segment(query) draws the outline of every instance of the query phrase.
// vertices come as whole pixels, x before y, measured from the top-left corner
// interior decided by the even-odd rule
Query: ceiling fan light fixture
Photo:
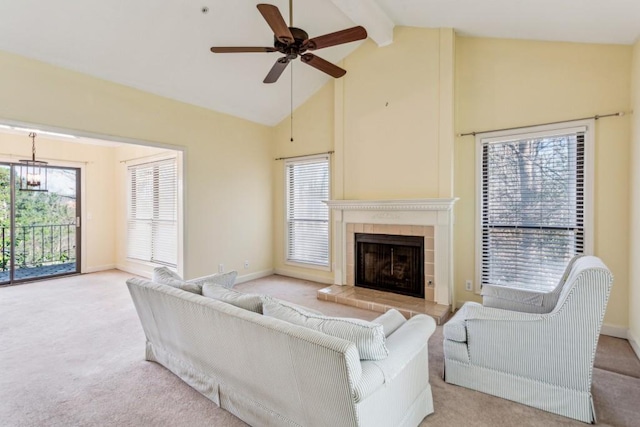
[[[273,47],[211,47],[212,53],[237,53],[260,52],[279,52],[285,55],[277,60],[265,78],[263,83],[272,83],[276,82],[290,61],[301,56],[301,61],[335,78],[339,78],[345,75],[347,71],[315,55],[304,53],[308,50],[316,50],[351,42],[366,39],[367,33],[364,27],[358,26],[309,39],[308,33],[301,28],[293,27],[292,20],[292,3],[290,0],[289,14],[290,22],[288,27],[277,6],[262,3],[257,5],[259,11],[274,33],[274,40]]]

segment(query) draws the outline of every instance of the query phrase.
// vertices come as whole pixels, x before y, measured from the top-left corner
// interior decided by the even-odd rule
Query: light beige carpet
[[[9,287],[0,288],[0,426],[241,426],[245,424],[192,389],[160,365],[144,361],[144,336],[124,281],[131,275],[117,271],[110,271]],[[517,426],[586,425],[576,421],[442,382],[442,328],[438,327],[430,342],[430,364],[435,412],[423,421],[424,426]],[[633,426],[640,420],[640,366],[625,340],[602,337],[596,358],[593,393],[600,425]],[[269,294],[317,309],[327,314],[373,319],[377,313],[317,300],[314,293],[323,285],[275,276],[237,285],[238,290]]]

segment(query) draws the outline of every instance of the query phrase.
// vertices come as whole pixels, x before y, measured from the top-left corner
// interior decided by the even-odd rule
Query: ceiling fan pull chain
[[[291,67],[291,78],[290,109],[290,141],[292,142],[294,141],[293,134],[293,70],[294,64],[292,64]]]

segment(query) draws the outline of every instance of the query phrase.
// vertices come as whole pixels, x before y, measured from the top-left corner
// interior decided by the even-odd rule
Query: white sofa
[[[146,336],[146,359],[160,363],[212,401],[253,426],[416,426],[434,409],[429,378],[427,341],[435,329],[435,320],[422,314],[407,321],[402,319],[385,341],[390,355],[379,361],[361,361],[357,348],[352,342],[179,289],[139,279],[129,279],[127,283]]]

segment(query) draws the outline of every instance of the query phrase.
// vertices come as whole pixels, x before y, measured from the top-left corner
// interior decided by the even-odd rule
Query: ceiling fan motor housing
[[[289,29],[294,38],[294,41],[289,43],[284,43],[279,40],[275,35],[274,38],[274,47],[280,52],[287,55],[288,59],[294,59],[300,54],[307,50],[306,46],[303,47],[304,43],[307,41],[309,37],[307,32],[299,28],[295,27],[289,27]]]

